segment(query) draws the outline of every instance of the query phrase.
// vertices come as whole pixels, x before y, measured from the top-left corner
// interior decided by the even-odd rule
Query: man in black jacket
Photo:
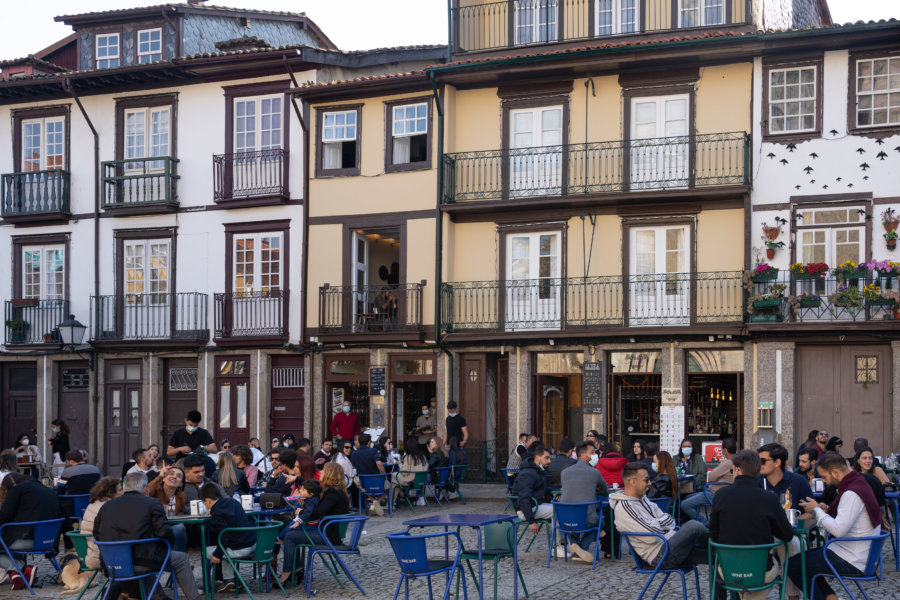
[[[722,488],[714,495],[709,524],[709,537],[714,542],[733,545],[750,545],[771,544],[775,538],[789,543],[793,537],[792,527],[779,503],[778,496],[762,489],[758,479],[761,464],[759,455],[751,450],[741,450],[732,457],[733,484]],[[776,577],[779,566],[770,557],[766,581],[770,581]],[[752,600],[766,597],[769,590],[743,594],[744,600]],[[716,596],[725,597],[724,592]]]
[[[240,504],[232,498],[224,496],[218,486],[205,486],[200,492],[200,498],[210,513],[209,534],[209,540],[206,547],[207,555],[213,564],[222,564],[222,569],[224,585],[215,592],[233,592],[236,584],[233,569],[227,561],[222,561],[223,551],[219,544],[220,535],[225,529],[239,527],[251,527],[250,522]],[[229,556],[233,558],[243,558],[249,556],[255,551],[256,535],[249,531],[238,532],[230,531],[221,537],[221,542],[227,549]]]
[[[8,523],[42,521],[57,519],[62,516],[59,500],[54,492],[34,479],[18,473],[11,473],[6,476],[16,483],[8,492],[7,496],[0,509],[0,526]],[[33,529],[27,527],[7,527],[3,533],[3,539],[11,550],[33,550]],[[0,553],[0,574],[15,568],[5,553]],[[36,575],[36,566],[25,566],[23,573],[31,583]],[[19,562],[20,569],[24,562]]]
[[[529,530],[536,535],[540,529],[536,520],[551,519],[553,515],[553,510],[549,500],[550,496],[546,470],[550,463],[550,450],[539,444],[531,447],[529,454],[521,464],[513,488],[516,498],[516,507],[519,518],[529,523]],[[536,501],[537,507],[533,506]]]
[[[561,478],[562,471],[568,467],[573,465],[578,461],[570,456],[571,452],[575,448],[575,444],[570,438],[563,438],[560,442],[558,449],[558,454],[552,458],[548,468],[548,482],[551,489],[559,489],[562,487]]]
[[[282,449],[279,455],[277,465],[273,470],[272,476],[269,480],[264,489],[264,493],[278,493],[283,496],[287,496],[291,494],[292,486],[296,477],[292,474],[296,463],[297,455],[295,451],[288,449]]]
[[[126,474],[123,484],[123,495],[108,501],[101,508],[95,520],[92,534],[97,541],[122,541],[157,537],[165,539],[173,545],[175,540],[172,529],[166,517],[163,505],[154,498],[147,496],[148,490],[147,478],[143,473]],[[176,580],[186,600],[198,600],[201,596],[194,578],[189,558],[185,553],[172,550],[169,561],[175,572]],[[132,546],[133,560],[136,570],[148,572],[158,569],[166,555],[162,544],[149,542]],[[111,589],[110,593],[114,599],[118,597],[119,590]]]

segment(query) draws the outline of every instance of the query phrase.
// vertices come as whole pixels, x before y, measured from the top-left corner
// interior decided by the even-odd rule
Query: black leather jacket
[[[97,541],[122,541],[157,537],[165,539],[173,545],[175,540],[172,529],[166,517],[163,505],[156,499],[138,492],[130,491],[117,498],[107,501],[101,508],[95,520],[92,533]],[[165,556],[165,551],[162,545],[157,543],[146,543],[133,546],[132,552],[135,565],[151,569],[158,568]]]

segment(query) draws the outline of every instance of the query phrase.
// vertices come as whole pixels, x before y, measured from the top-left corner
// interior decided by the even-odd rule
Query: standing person
[[[724,460],[720,461],[718,465],[711,471],[707,473],[707,483],[720,482],[731,484],[733,482],[732,465],[732,459],[737,451],[737,446],[736,441],[732,438],[726,438],[722,443],[722,448]],[[681,507],[682,513],[692,517],[696,516],[699,521],[705,525],[708,525],[708,517],[702,510],[698,513],[697,508],[701,506],[707,505],[707,497],[702,493],[697,493],[684,500]],[[710,487],[710,494],[715,494],[722,486],[714,486]]]
[[[525,456],[531,443],[532,436],[528,433],[520,433],[517,445],[512,450],[509,455],[506,469],[518,469],[522,460]]]
[[[238,445],[232,448],[232,453],[234,458],[235,466],[243,472],[248,484],[250,488],[256,487],[259,476],[259,469],[252,464],[253,457],[250,448],[244,445]]]
[[[784,508],[794,508],[801,499],[813,496],[807,477],[785,470],[788,463],[788,451],[778,443],[771,443],[760,447],[758,451],[761,463],[760,476],[760,482],[763,488],[781,496],[785,494],[785,503],[790,495],[791,506],[784,506]]]
[[[575,447],[575,443],[570,438],[563,438],[560,442],[557,454],[552,458],[548,468],[548,481],[551,489],[560,489],[562,485],[561,480],[561,475],[564,470],[578,462],[577,460],[570,457],[570,454]]]
[[[95,484],[91,490],[90,502],[82,517],[79,528],[79,532],[92,532],[96,517],[103,505],[108,501],[121,495],[122,491],[120,481],[113,477],[104,477]],[[98,569],[102,568],[99,551],[94,540],[90,538],[87,542],[87,554],[85,558],[85,565],[91,569]]]
[[[622,470],[628,461],[618,452],[613,444],[605,442],[602,448],[602,454],[599,459],[596,467],[603,476],[604,480],[609,484],[623,485],[622,474]]]
[[[217,465],[217,469],[213,474],[211,479],[220,485],[224,491],[226,496],[231,497],[234,493],[245,494],[249,494],[250,490],[250,486],[242,469],[237,467],[233,456],[229,451],[224,451],[219,454]]]
[[[184,427],[175,430],[169,440],[166,453],[167,457],[179,460],[200,447],[208,453],[214,453],[218,450],[210,433],[199,425],[202,420],[202,414],[196,410],[191,410],[186,414]]]
[[[456,437],[460,442],[460,446],[465,446],[468,439],[468,430],[466,420],[458,412],[458,407],[456,402],[451,400],[447,405],[448,415],[445,420],[445,431],[443,441],[444,446],[447,447],[449,437]]]
[[[334,447],[331,439],[325,439],[322,443],[320,450],[315,454],[314,459],[317,469],[321,471],[324,467],[325,464],[331,460],[334,454]]]
[[[351,405],[349,400],[345,400],[342,404],[341,412],[335,414],[332,420],[330,428],[333,437],[342,440],[352,441],[361,431],[360,423],[358,415],[351,410]]]
[[[610,497],[610,503],[614,511],[616,528],[623,533],[659,533],[667,539],[669,546],[669,552],[660,568],[667,569],[693,566],[708,563],[707,547],[708,539],[706,528],[699,522],[692,520],[684,522],[680,529],[676,529],[675,519],[668,512],[662,512],[658,506],[647,498],[646,494],[650,487],[650,479],[644,463],[634,462],[626,465],[623,470],[624,490],[613,493]],[[649,565],[654,566],[660,562],[664,549],[664,543],[657,537],[631,537],[631,545],[635,552]]]
[[[608,487],[601,474],[595,467],[598,458],[594,451],[593,442],[586,441],[580,443],[574,448],[578,459],[572,464],[561,472],[561,493],[559,501],[565,503],[580,503],[596,501],[598,495],[608,495]],[[576,536],[566,536],[570,551],[581,560],[593,564],[593,556],[590,552],[590,532]],[[587,526],[592,526],[598,522],[597,512],[589,509],[587,517]],[[561,553],[558,545],[556,556],[564,556],[564,548]]]
[[[256,547],[256,535],[251,531],[229,531],[221,536],[221,544],[225,546],[225,550],[219,545],[221,534],[225,529],[251,527],[251,523],[239,502],[222,494],[222,490],[216,486],[205,486],[200,492],[200,497],[210,516],[208,541],[204,542],[207,556],[213,565],[222,564],[223,585],[216,592],[234,592],[236,584],[234,570],[228,561],[221,560],[226,550],[231,558],[244,558],[252,554]]]
[[[66,423],[60,419],[54,419],[51,423],[51,435],[46,443],[51,446],[50,454],[53,466],[52,469],[53,476],[58,477],[63,468],[64,459],[70,448],[69,436],[70,434],[70,429]]]
[[[674,459],[677,468],[680,468],[680,475],[695,475],[693,483],[687,481],[680,483],[682,495],[686,496],[702,488],[706,481],[706,476],[707,470],[705,462],[700,454],[696,452],[690,439],[686,438],[681,441],[678,455]]]
[[[772,543],[773,539],[789,542],[793,539],[793,529],[776,497],[761,489],[758,479],[761,463],[758,455],[750,450],[742,450],[732,456],[733,483],[717,492],[713,499],[709,522],[709,537],[713,542],[731,545],[759,545]],[[771,581],[778,575],[779,567],[770,555],[767,564],[766,583]],[[769,590],[741,594],[742,600],[763,600],[767,597]],[[726,598],[724,593],[719,597]]]
[[[536,535],[540,529],[536,520],[543,519],[551,519],[553,515],[553,509],[550,503],[550,492],[548,484],[546,470],[550,462],[550,450],[538,444],[533,446],[526,458],[521,465],[513,487],[516,497],[515,506],[520,519],[528,522],[530,531]]]
[[[3,485],[9,489],[0,509],[0,525],[18,522],[30,522],[57,519],[62,516],[60,502],[55,492],[33,479],[18,473],[12,473],[4,479]],[[7,527],[3,533],[4,541],[11,551],[34,549],[33,529],[29,527]],[[16,568],[5,553],[0,553],[0,573]],[[24,566],[23,572],[30,585],[34,581],[38,568],[33,565]],[[21,581],[17,584],[15,580],[19,578],[17,573],[13,578],[12,585],[25,587]],[[24,561],[19,561],[19,568],[24,565]]]
[[[414,435],[416,435],[418,443],[423,446],[427,444],[430,437],[436,435],[436,419],[432,412],[429,404],[423,404],[421,408],[423,413],[417,419],[415,424]]]
[[[92,531],[95,540],[102,542],[133,540],[157,537],[165,539],[172,545],[176,540],[161,503],[147,496],[148,486],[146,477],[142,474],[129,474],[124,478],[122,495],[106,502],[97,514]],[[183,552],[172,550],[169,558],[178,585],[187,600],[197,600],[202,597],[196,583],[188,556]],[[146,543],[132,546],[132,554],[135,567],[151,570],[158,569],[165,555],[163,548],[159,543]],[[109,594],[118,599],[119,586],[111,586]]]
[[[862,476],[848,467],[844,458],[835,453],[827,453],[817,462],[817,472],[826,484],[837,488],[837,496],[830,506],[819,504],[811,497],[804,498],[799,504],[806,517],[815,518],[816,524],[833,537],[854,538],[874,536],[880,534],[881,512],[874,494]],[[842,541],[831,544],[828,549],[828,559],[836,572],[843,575],[861,575],[868,558],[871,541]],[[823,547],[806,551],[806,585],[811,586],[812,577],[817,574],[831,573],[831,568],[825,563]],[[837,596],[824,578],[818,578],[815,585],[815,597],[830,600],[838,600]],[[800,560],[789,563],[789,575],[794,584],[799,587],[803,584]]]

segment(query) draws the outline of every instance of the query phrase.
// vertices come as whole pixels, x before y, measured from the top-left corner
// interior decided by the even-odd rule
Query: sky
[[[340,49],[353,50],[392,46],[423,44],[443,44],[447,42],[447,0],[211,0],[209,4],[226,6],[306,13]],[[4,31],[0,39],[0,59],[19,58],[38,51],[71,33],[71,27],[53,21],[53,16],[162,4],[163,0],[36,0],[31,2],[18,0],[2,0]],[[894,18],[900,19],[900,0],[827,0],[835,23]],[[22,26],[9,26],[16,23]]]

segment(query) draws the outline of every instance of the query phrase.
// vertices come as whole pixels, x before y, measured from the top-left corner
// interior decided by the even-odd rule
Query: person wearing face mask
[[[342,404],[341,411],[334,415],[330,428],[331,434],[339,440],[339,444],[344,441],[351,441],[361,432],[360,422],[357,414],[351,410],[351,403],[346,399]]]
[[[418,444],[426,446],[430,437],[436,434],[436,420],[429,404],[422,404],[422,415],[417,418],[415,425],[414,435],[416,435]]]
[[[598,495],[608,495],[608,485],[596,467],[598,459],[593,442],[585,441],[576,445],[575,450],[578,461],[562,470],[560,475],[562,488],[559,502],[567,503],[575,503],[592,502],[596,500]],[[579,536],[567,536],[568,553],[585,562],[593,563],[593,555],[590,551],[590,544],[592,533],[588,532]],[[595,511],[589,511],[587,519],[588,526],[592,526],[599,520]],[[562,557],[565,550],[558,545],[557,550],[557,557]]]
[[[187,413],[185,420],[185,427],[177,429],[172,435],[168,443],[166,455],[170,458],[179,460],[200,447],[208,453],[217,453],[217,447],[211,435],[206,429],[199,427],[202,417],[201,413],[196,410],[192,410]]]
[[[653,456],[651,469],[658,475],[653,479],[650,489],[647,494],[649,498],[656,498],[667,497],[676,498],[677,494],[676,489],[677,475],[671,455],[665,451],[659,451]]]
[[[516,478],[513,489],[516,497],[515,506],[519,518],[529,523],[528,527],[532,534],[536,535],[539,530],[538,520],[552,519],[553,515],[553,509],[550,503],[550,493],[546,470],[551,460],[550,450],[539,444],[535,444],[531,449],[520,467],[519,473]]]
[[[51,470],[54,477],[58,477],[64,467],[64,459],[66,455],[70,450],[70,445],[69,438],[70,430],[67,424],[60,419],[56,419],[51,422],[51,434],[47,442],[51,449],[52,462],[53,466]]]
[[[21,434],[17,439],[13,450],[15,451],[17,462],[22,463],[40,463],[43,459],[37,445],[33,444],[29,434]],[[38,472],[36,468],[32,467],[30,473],[34,478],[38,478]]]
[[[450,401],[447,405],[448,415],[445,421],[445,429],[443,441],[444,446],[448,447],[448,438],[455,437],[459,440],[460,446],[465,446],[468,438],[468,432],[466,420],[457,411],[458,407],[455,401]]]
[[[679,452],[675,459],[676,467],[681,468],[680,475],[694,475],[694,482],[686,481],[682,482],[681,487],[681,492],[683,497],[688,496],[696,490],[701,490],[706,481],[706,476],[707,470],[705,462],[699,452],[695,454],[692,441],[686,438],[681,441]]]

